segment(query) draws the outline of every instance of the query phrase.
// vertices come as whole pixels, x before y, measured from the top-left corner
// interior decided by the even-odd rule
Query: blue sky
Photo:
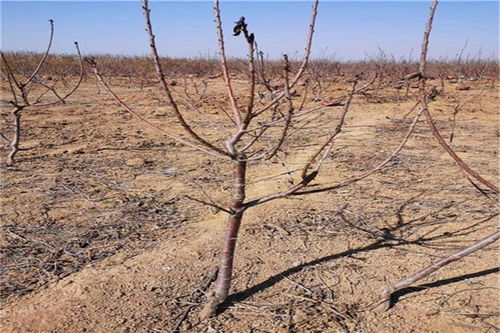
[[[49,30],[48,19],[55,19],[56,31],[53,51],[57,53],[71,53],[74,39],[78,41],[84,53],[104,53],[130,55],[144,55],[148,53],[148,45],[139,1],[1,1],[1,50],[42,51],[45,47]],[[322,1],[320,6],[313,51],[315,57],[334,57],[341,60],[356,60],[376,55],[379,48],[397,57],[406,56],[413,50],[413,56],[417,55],[429,5],[428,1]],[[242,38],[231,37],[233,22],[245,15],[251,31],[255,33],[260,48],[272,58],[280,57],[284,52],[297,59],[302,54],[310,12],[310,3],[299,1],[222,1],[221,6],[228,52],[232,56],[245,56],[246,47]],[[431,37],[430,56],[434,58],[446,57],[454,58],[467,41],[466,54],[473,56],[480,50],[484,57],[498,56],[498,28],[499,5],[497,1],[444,1],[438,6],[433,33]],[[160,53],[165,56],[180,57],[190,57],[214,55],[216,51],[216,42],[211,1],[190,2],[152,1],[150,5],[154,28]]]

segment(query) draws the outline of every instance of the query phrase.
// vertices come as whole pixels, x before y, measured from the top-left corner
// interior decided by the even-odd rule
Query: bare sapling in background
[[[426,117],[434,135],[469,178],[473,178],[494,191],[498,191],[496,187],[468,167],[442,139],[432,120],[427,104],[433,92],[425,87],[425,52],[421,59],[419,72],[405,76],[405,80],[419,79],[419,100],[411,112],[417,111],[403,138],[392,153],[369,170],[331,185],[318,183],[318,175],[331,156],[334,145],[346,122],[354,97],[367,89],[379,78],[378,83],[383,85],[379,73],[369,79],[361,73],[347,82],[350,87],[341,102],[328,102],[306,109],[307,83],[304,79],[309,62],[318,9],[318,0],[313,1],[309,26],[303,58],[294,70],[293,65],[285,54],[281,63],[280,83],[272,86],[270,77],[266,77],[265,64],[262,52],[257,49],[256,37],[244,16],[239,19],[233,28],[234,36],[242,39],[248,49],[246,61],[247,77],[244,93],[234,81],[228,64],[219,1],[213,2],[222,76],[224,83],[229,111],[225,111],[214,121],[221,127],[216,139],[210,137],[194,126],[185,108],[191,108],[178,97],[167,77],[157,48],[152,25],[148,0],[143,0],[143,13],[157,79],[183,135],[177,135],[174,130],[161,128],[130,107],[127,102],[116,94],[105,79],[95,58],[87,58],[97,79],[113,98],[139,121],[167,137],[220,160],[231,166],[232,175],[226,174],[232,181],[231,197],[226,205],[214,203],[207,194],[200,198],[188,197],[196,201],[216,208],[228,214],[226,227],[222,240],[218,269],[213,289],[207,294],[207,301],[199,317],[207,318],[216,314],[219,307],[227,298],[230,291],[237,238],[242,221],[247,210],[277,199],[332,190],[352,184],[365,178],[387,166],[406,144],[422,115]],[[253,169],[265,174],[266,168],[272,162],[282,165],[287,171],[265,178],[272,179],[286,176],[289,183],[288,188],[268,194],[258,194],[255,198],[247,199],[247,187],[260,180],[248,180],[249,169]],[[299,134],[308,140],[308,144],[302,146],[292,142]],[[426,51],[430,27],[423,36]],[[197,112],[198,119],[205,119],[208,115]],[[261,91],[268,91],[267,98]],[[343,106],[332,110],[331,106]],[[438,4],[434,1],[433,8]]]
[[[77,42],[74,42],[78,56],[80,72],[76,84],[67,92],[61,92],[56,87],[56,83],[44,79],[40,74],[42,68],[46,62],[52,45],[54,34],[54,24],[53,20],[49,20],[50,26],[50,35],[47,48],[38,63],[35,69],[24,77],[13,71],[11,63],[13,59],[7,59],[5,52],[0,52],[1,58],[1,69],[3,77],[7,80],[8,84],[7,89],[12,96],[7,102],[13,107],[10,112],[13,121],[12,136],[10,140],[5,132],[0,132],[0,137],[4,143],[10,148],[7,158],[7,165],[12,166],[16,160],[16,155],[20,149],[20,144],[22,129],[21,120],[23,112],[29,109],[42,108],[49,107],[58,103],[62,103],[76,91],[82,82],[84,72],[83,69],[83,62],[80,50]]]

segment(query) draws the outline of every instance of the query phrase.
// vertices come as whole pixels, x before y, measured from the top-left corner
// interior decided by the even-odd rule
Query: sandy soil
[[[215,269],[226,214],[186,199],[185,194],[201,197],[205,191],[217,202],[227,202],[230,194],[230,165],[180,145],[141,125],[103,92],[97,95],[95,85],[88,81],[65,105],[25,112],[22,147],[16,167],[2,168],[2,284],[1,332],[170,332],[188,307],[204,300],[196,294]],[[402,278],[436,260],[495,231],[498,225],[496,205],[473,188],[435,141],[425,123],[421,122],[405,150],[389,167],[359,183],[330,192],[271,202],[249,211],[244,220],[237,249],[232,293],[222,312],[214,319],[200,322],[196,315],[199,309],[196,305],[179,327],[182,332],[498,332],[498,252],[495,244],[396,294],[394,307],[382,314],[372,311],[381,287]],[[369,100],[356,96],[344,130],[316,183],[331,183],[367,170],[390,154],[404,134],[409,122],[391,121],[395,110],[397,120],[413,105],[411,100],[393,103],[395,92],[388,89],[377,93]],[[453,148],[488,179],[498,185],[498,91],[487,87],[479,100],[464,107],[458,114]],[[158,100],[156,88],[139,89],[122,86],[116,90],[148,119],[180,133],[166,104]],[[225,106],[221,81],[213,80],[199,105],[205,114],[188,113],[198,130],[219,144],[229,128],[219,127],[208,119],[219,119],[218,106]],[[469,91],[455,91],[452,85],[431,104],[439,128],[449,136],[454,105],[479,93],[483,86],[476,82]],[[248,199],[288,187],[287,177],[249,184]],[[262,167],[250,167],[248,178],[250,182],[284,171],[280,163],[269,163]],[[290,162],[303,160],[311,143],[306,133],[291,144]],[[332,85],[323,97],[330,98],[341,95],[345,86]],[[338,117],[340,107],[325,108],[330,119]],[[2,127],[8,127],[9,116],[4,112]]]

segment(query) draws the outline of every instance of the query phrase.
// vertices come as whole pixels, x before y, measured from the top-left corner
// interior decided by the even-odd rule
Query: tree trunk
[[[17,108],[11,112],[14,118],[14,131],[13,138],[10,145],[11,145],[11,150],[9,154],[8,155],[7,165],[12,166],[15,162],[15,156],[19,150],[20,135],[21,129],[21,115],[20,113],[21,109]]]
[[[208,296],[207,302],[200,314],[200,318],[204,319],[212,316],[216,313],[218,305],[224,301],[227,297],[229,292],[232,277],[234,253],[238,234],[244,211],[242,207],[245,197],[245,184],[246,162],[242,161],[238,161],[233,170],[233,198],[231,206],[233,212],[228,219],[221,251],[220,258],[219,270],[214,290]]]

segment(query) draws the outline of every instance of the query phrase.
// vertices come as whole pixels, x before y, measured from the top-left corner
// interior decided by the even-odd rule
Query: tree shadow
[[[416,238],[412,237],[420,227],[430,224],[425,219],[425,217],[441,212],[463,202],[451,202],[421,217],[412,219],[408,221],[404,221],[402,211],[413,201],[417,199],[421,195],[418,195],[404,202],[396,211],[397,223],[392,227],[374,230],[370,230],[351,224],[351,227],[371,236],[375,240],[368,245],[325,256],[287,269],[270,277],[263,281],[247,289],[231,295],[225,301],[219,308],[221,313],[237,302],[242,302],[248,299],[254,295],[271,287],[292,275],[298,273],[304,269],[334,260],[352,256],[359,253],[368,252],[384,248],[393,248],[411,245],[417,245],[427,247],[431,244],[436,245],[436,240],[440,243],[450,241],[457,237],[469,235],[475,232],[494,217],[498,216],[497,212],[475,223],[453,231],[430,236],[430,232],[425,232]],[[415,287],[409,287],[398,291],[391,295],[391,304],[395,304],[400,297],[407,294],[430,288],[461,281],[466,279],[498,272],[499,268],[488,270],[460,276]],[[411,229],[415,228],[414,232],[405,233],[399,237],[395,236],[395,232]],[[433,224],[442,224],[447,222],[436,219]],[[407,239],[410,237],[414,239]]]
[[[363,247],[348,250],[316,259],[290,268],[282,272],[270,277],[264,281],[240,292],[230,295],[224,303],[222,304],[221,309],[223,311],[236,302],[242,302],[254,295],[274,285],[290,276],[301,271],[305,268],[311,267],[319,264],[338,259],[351,256],[358,253],[371,251],[383,248],[389,248],[400,245],[396,243],[389,243],[385,240],[379,240]]]
[[[500,273],[500,266],[495,268],[489,269],[473,273],[467,274],[462,275],[451,278],[441,280],[416,286],[404,288],[396,291],[391,294],[390,303],[389,309],[396,305],[400,298],[406,295],[417,292],[450,284],[462,281],[473,278],[484,276],[495,273]]]

